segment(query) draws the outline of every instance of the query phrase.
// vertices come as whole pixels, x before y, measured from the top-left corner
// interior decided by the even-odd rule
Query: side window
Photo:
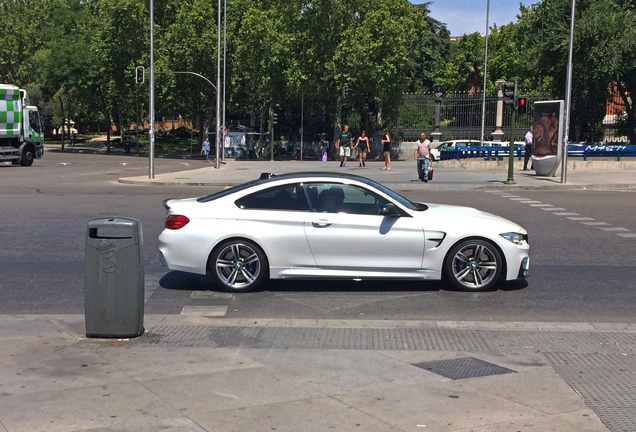
[[[352,185],[348,185],[324,183],[305,184],[306,193],[309,199],[312,211],[320,212],[335,213],[341,212],[343,213],[373,215],[379,215],[383,206],[388,202],[384,199],[362,188]]]
[[[309,209],[302,186],[298,184],[275,187],[257,192],[237,200],[235,203],[239,208],[244,209],[279,210],[285,210],[308,211]]]

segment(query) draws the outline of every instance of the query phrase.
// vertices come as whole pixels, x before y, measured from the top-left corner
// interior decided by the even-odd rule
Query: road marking
[[[615,227],[608,223],[595,221],[594,218],[583,216],[575,212],[568,212],[567,209],[554,207],[550,204],[544,203],[515,195],[507,194],[502,194],[499,196],[515,201],[535,207],[540,208],[545,211],[553,212],[554,215],[560,216],[564,216],[569,220],[580,222],[581,224],[597,228],[606,232],[611,232],[625,238],[636,238],[636,233],[631,233],[629,229],[621,227]]]
[[[621,231],[629,231],[628,229],[621,227],[614,227],[610,226],[608,227],[597,227],[601,230],[610,232]]]
[[[226,298],[232,299],[234,294],[230,293],[213,291],[192,291],[190,298],[195,299],[228,299]]]
[[[228,307],[229,306],[184,306],[181,312],[181,315],[194,315],[212,317],[225,317]]]

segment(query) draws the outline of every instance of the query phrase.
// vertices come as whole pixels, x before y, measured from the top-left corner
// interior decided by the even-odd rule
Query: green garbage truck
[[[29,105],[28,95],[25,90],[9,84],[0,84],[0,163],[9,161],[16,165],[31,166],[36,158],[41,158],[44,152],[42,143],[43,137],[39,113],[37,107]]]

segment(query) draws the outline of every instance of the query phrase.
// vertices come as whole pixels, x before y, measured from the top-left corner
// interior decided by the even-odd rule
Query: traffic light
[[[137,66],[136,69],[136,83],[139,84],[143,84],[144,82],[144,67],[142,66]]]
[[[522,97],[518,99],[518,114],[526,114],[527,110],[527,99],[528,98]]]
[[[277,124],[278,114],[274,112],[273,114],[272,112],[272,122],[273,124]]]
[[[516,82],[506,82],[503,86],[503,100],[504,106],[510,107],[513,111],[515,107],[516,89]]]
[[[347,98],[348,94],[350,88],[348,83],[344,83],[344,88],[343,92],[345,98],[346,96]]]

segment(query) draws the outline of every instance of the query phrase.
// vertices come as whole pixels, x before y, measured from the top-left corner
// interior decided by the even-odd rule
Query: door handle
[[[326,220],[322,219],[323,220],[312,221],[312,226],[318,228],[323,228],[328,227],[332,225],[332,223]]]

